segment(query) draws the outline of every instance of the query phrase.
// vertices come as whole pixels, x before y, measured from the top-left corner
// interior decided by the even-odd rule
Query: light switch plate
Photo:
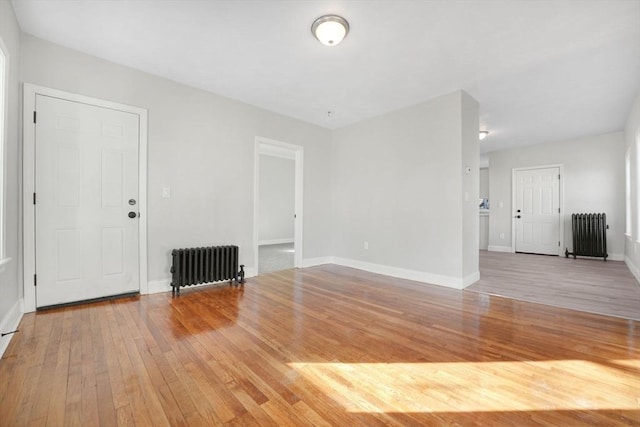
[[[163,187],[162,190],[162,198],[171,198],[171,188],[169,187]]]

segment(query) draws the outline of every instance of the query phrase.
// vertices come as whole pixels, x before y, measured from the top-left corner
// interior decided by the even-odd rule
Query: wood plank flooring
[[[480,292],[560,307],[631,319],[640,320],[640,284],[631,273],[624,262],[582,258],[575,259],[551,256],[480,251],[480,267],[481,279],[465,290]]]
[[[386,277],[337,266],[330,265],[298,270],[289,270],[249,279],[244,289],[214,287],[186,290],[173,300],[169,292],[27,314],[0,363],[0,426],[48,425],[52,426],[133,425],[337,426],[512,425],[519,426],[640,425],[640,322],[535,304]]]

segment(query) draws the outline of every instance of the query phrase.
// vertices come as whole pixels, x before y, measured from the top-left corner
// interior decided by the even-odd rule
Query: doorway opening
[[[254,258],[256,274],[263,274],[302,266],[302,170],[303,150],[300,146],[258,137],[256,141],[255,162],[254,225]]]

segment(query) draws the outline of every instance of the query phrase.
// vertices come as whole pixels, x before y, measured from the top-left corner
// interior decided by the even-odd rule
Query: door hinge
[[[560,174],[558,174],[558,178],[560,181]]]
[[[560,248],[560,241],[558,241],[558,245]]]
[[[36,202],[36,194],[34,191],[33,196],[33,203],[35,206]]]
[[[37,274],[34,274],[34,287],[38,286],[37,285]]]
[[[36,111],[34,111],[33,114],[33,122],[35,125],[36,121]]]
[[[562,212],[561,211],[559,207],[558,209],[558,213]]]

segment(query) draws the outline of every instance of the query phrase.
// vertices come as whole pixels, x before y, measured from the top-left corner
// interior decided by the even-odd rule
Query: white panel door
[[[519,170],[515,172],[516,186],[516,201],[514,209],[514,216],[516,235],[516,252],[522,252],[555,255],[560,254],[560,219],[559,176],[560,172],[559,167],[524,170]]]
[[[139,291],[138,216],[138,171],[139,115],[41,95],[36,95],[35,186],[36,272],[37,276],[36,301],[38,307],[91,299]],[[129,212],[137,216],[130,219]]]

